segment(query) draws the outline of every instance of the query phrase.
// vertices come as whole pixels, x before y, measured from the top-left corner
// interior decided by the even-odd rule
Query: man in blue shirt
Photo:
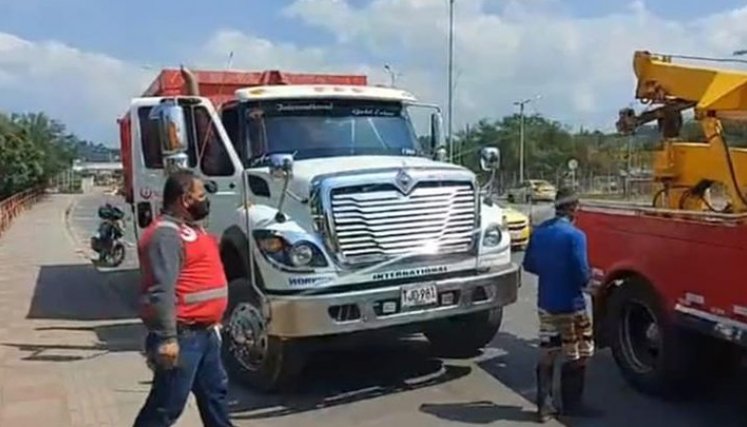
[[[580,414],[586,361],[594,353],[593,334],[590,318],[587,313],[583,290],[590,278],[585,234],[573,225],[574,216],[578,206],[578,198],[571,189],[559,189],[555,202],[556,216],[538,226],[533,233],[526,251],[523,266],[526,271],[538,276],[538,307],[540,322],[539,332],[541,353],[537,369],[537,394],[538,416],[543,423],[558,412],[551,401],[554,366],[557,358],[562,354],[565,359],[561,369],[561,413],[569,415]]]

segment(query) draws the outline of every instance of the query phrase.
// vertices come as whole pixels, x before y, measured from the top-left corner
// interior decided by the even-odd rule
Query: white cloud
[[[652,13],[641,0],[632,1],[618,13],[591,18],[575,18],[559,0],[506,0],[491,3],[491,12],[486,11],[487,0],[460,0],[456,2],[456,73],[455,126],[484,117],[496,117],[514,112],[513,101],[541,94],[543,98],[531,108],[569,124],[612,127],[618,108],[631,102],[633,93],[632,53],[637,49],[675,53],[724,56],[736,49],[747,48],[747,28],[740,24],[747,18],[747,8],[721,11],[687,22],[666,19]],[[334,35],[331,44],[308,47],[290,43],[282,43],[232,29],[217,30],[208,40],[188,52],[190,67],[226,68],[229,52],[234,52],[233,69],[276,69],[301,72],[368,73],[373,84],[389,81],[383,65],[387,63],[402,74],[396,81],[425,100],[445,104],[448,2],[433,0],[373,0],[365,5],[349,0],[297,0],[283,11],[284,16]],[[56,41],[30,41],[0,31],[0,110],[43,110],[59,118],[84,137],[116,142],[116,118],[125,110],[130,98],[139,94],[155,76],[155,71],[104,54],[83,51]]]
[[[158,67],[126,62],[104,54],[83,51],[56,41],[33,42],[10,34],[0,32],[0,112],[44,111],[52,117],[59,119],[80,136],[118,146],[116,119],[125,112],[131,99],[142,93],[155,77]],[[279,43],[233,30],[220,30],[201,46],[193,50],[188,65],[197,68],[224,69],[227,65],[230,52],[235,53],[231,68],[256,70],[273,69],[303,72],[339,72],[369,74],[373,72],[366,64],[336,64],[329,61],[326,50],[322,48],[301,49],[291,44]]]
[[[485,12],[486,0],[462,0],[457,2],[455,56],[458,77],[455,99],[455,121],[460,124],[484,116],[494,117],[511,112],[513,100],[543,94],[536,109],[567,123],[610,127],[614,121],[617,109],[631,101],[633,93],[632,53],[637,49],[675,53],[696,53],[702,55],[728,55],[733,49],[747,47],[747,31],[741,23],[747,16],[747,8],[718,13],[690,22],[672,21],[652,14],[641,0],[632,1],[623,12],[600,17],[578,18],[562,11],[556,1],[503,1],[499,13]],[[420,87],[425,74],[428,83],[422,92],[443,103],[446,91],[445,61],[448,29],[446,1],[418,0],[373,0],[368,6],[355,8],[349,0],[298,0],[286,9],[286,14],[336,35],[338,44],[360,46],[373,56],[386,57],[387,53],[401,59],[397,65],[405,74],[404,82]]]
[[[302,49],[290,43],[278,44],[266,39],[246,34],[236,30],[226,29],[217,32],[205,43],[200,52],[197,52],[195,66],[200,67],[217,67],[221,69],[226,67],[231,51],[234,55],[231,68],[238,69],[278,69],[282,70],[301,69],[319,70],[325,66],[325,51],[321,48]]]
[[[6,33],[0,33],[0,110],[11,111],[43,111],[67,124],[70,129],[88,137],[107,137],[108,141],[114,143],[116,135],[116,120],[127,108],[130,97],[137,94],[147,82],[147,72],[137,67],[106,55],[82,51],[55,41],[32,42]]]

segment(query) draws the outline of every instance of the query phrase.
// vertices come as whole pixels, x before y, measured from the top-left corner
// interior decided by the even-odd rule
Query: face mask
[[[210,200],[206,198],[200,201],[196,201],[189,206],[187,210],[194,221],[199,221],[205,218],[209,215],[210,211]]]

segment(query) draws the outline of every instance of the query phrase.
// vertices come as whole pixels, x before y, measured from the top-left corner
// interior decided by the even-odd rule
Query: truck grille
[[[421,182],[407,196],[403,195],[391,184],[346,187],[334,189],[331,194],[331,206],[334,231],[339,252],[346,261],[355,262],[356,258],[360,259],[381,256],[394,256],[420,250],[436,244],[440,253],[462,252],[470,249],[474,241],[477,215],[475,192],[471,183],[463,182]]]

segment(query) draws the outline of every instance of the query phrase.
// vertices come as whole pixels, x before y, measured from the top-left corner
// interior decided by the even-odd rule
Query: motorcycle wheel
[[[109,262],[109,266],[113,267],[117,267],[124,261],[125,255],[125,249],[124,245],[120,242],[115,242],[112,247],[111,251],[107,257]]]

